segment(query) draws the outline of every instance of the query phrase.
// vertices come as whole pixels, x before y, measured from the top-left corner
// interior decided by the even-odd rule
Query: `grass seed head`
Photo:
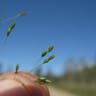
[[[41,57],[42,57],[46,56],[47,52],[48,51],[43,51],[41,55]]]
[[[54,48],[54,46],[52,45],[48,48],[48,52],[51,52]]]

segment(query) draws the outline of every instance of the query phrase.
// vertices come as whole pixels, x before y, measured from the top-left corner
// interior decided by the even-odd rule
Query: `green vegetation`
[[[66,73],[64,78],[64,82],[68,82],[66,83],[64,83],[64,85],[60,87],[70,92],[77,94],[81,96],[96,96],[96,64],[93,64],[95,65],[88,67],[89,66],[85,66],[81,69],[71,73],[70,75],[70,73]]]
[[[74,62],[72,61],[74,60],[69,60],[67,63],[66,71],[60,76],[56,76],[52,75],[53,74],[49,72],[51,71],[48,72],[47,77],[48,78],[54,82],[52,83],[54,87],[58,88],[62,90],[67,91],[71,93],[76,94],[76,96],[96,96],[96,62],[93,63],[95,64],[87,64],[89,63],[82,61],[84,62],[80,62],[80,64],[78,64],[83,66],[76,67],[76,63]],[[40,73],[40,68],[39,71]]]
[[[96,96],[96,84],[92,85],[93,84],[87,84],[73,83],[67,83],[63,82],[61,86],[61,84],[55,85],[57,86],[53,85],[56,87],[58,86],[59,89],[72,93],[77,95],[75,96]]]

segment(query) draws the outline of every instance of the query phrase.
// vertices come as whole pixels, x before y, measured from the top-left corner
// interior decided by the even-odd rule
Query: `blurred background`
[[[39,76],[45,76],[49,79],[53,81],[50,85],[53,88],[60,91],[63,95],[65,92],[72,94],[67,96],[73,96],[74,94],[77,96],[96,96],[96,43],[96,1],[94,0],[23,0],[0,0],[0,74],[13,71],[15,70],[16,64],[20,64],[20,71],[25,71],[30,72],[30,71],[36,64],[36,62],[40,56],[43,50],[45,50],[49,46],[54,44],[55,48],[49,56],[52,54],[56,54],[56,58],[47,64],[43,65],[38,68],[34,69],[33,73],[37,74]],[[5,34],[7,30],[12,22],[16,22],[16,26],[7,40],[6,45],[5,42],[4,42],[6,38]],[[20,17],[18,14],[22,13],[23,11],[26,15],[24,17]],[[57,95],[60,96],[64,96],[62,95]]]

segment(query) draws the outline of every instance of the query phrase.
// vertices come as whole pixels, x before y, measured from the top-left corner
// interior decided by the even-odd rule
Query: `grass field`
[[[60,85],[58,85],[58,89],[59,88],[67,92],[69,92],[73,94],[76,94],[78,96],[96,96],[96,84],[83,84],[69,83],[64,83]]]
[[[61,90],[57,88],[55,88],[51,86],[50,88],[49,86],[50,96],[77,96],[75,95],[74,95],[63,90]]]

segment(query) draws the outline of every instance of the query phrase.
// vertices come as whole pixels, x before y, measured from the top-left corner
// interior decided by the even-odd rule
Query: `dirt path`
[[[68,93],[64,91],[62,91],[52,87],[49,88],[49,89],[51,96],[75,96],[77,95],[73,95]]]

